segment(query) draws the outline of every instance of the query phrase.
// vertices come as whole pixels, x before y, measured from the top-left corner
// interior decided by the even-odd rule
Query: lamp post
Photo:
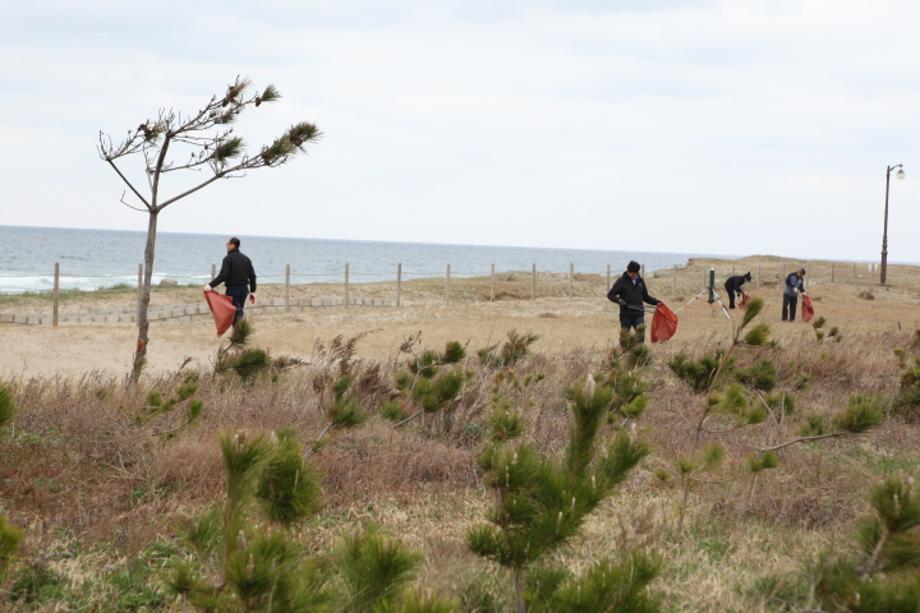
[[[903,168],[903,164],[898,164],[887,166],[886,175],[886,184],[883,234],[880,271],[880,282],[882,285],[886,284],[887,278],[888,235],[889,199],[890,183],[890,179],[892,171],[897,170],[896,176],[899,180],[904,179],[905,175]]]

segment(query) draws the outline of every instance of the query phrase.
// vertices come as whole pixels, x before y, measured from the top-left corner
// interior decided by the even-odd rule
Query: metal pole
[[[291,269],[290,264],[285,264],[284,285],[284,293],[285,307],[286,311],[290,311],[290,285]]]
[[[715,269],[711,267],[709,271],[708,282],[708,302],[711,304],[715,302]]]
[[[216,268],[216,264],[212,263],[210,267],[210,277],[212,281],[217,275]]]
[[[490,279],[490,302],[494,303],[495,297],[495,287],[494,283],[495,279],[495,263],[491,264]]]
[[[757,273],[757,280],[756,284],[758,290],[761,288],[762,280],[762,266],[758,264]]]
[[[349,286],[350,270],[349,263],[346,262],[344,269],[344,287],[345,305],[346,309],[350,303],[350,290]]]
[[[607,291],[611,290],[611,265],[607,263],[606,280]]]
[[[402,266],[401,262],[397,264],[397,277],[396,300],[396,305],[397,307],[401,306],[401,295],[402,273]]]
[[[836,283],[836,263],[832,261],[831,268],[831,281],[832,283]]]
[[[674,264],[673,269],[672,291],[675,295],[677,293],[678,283],[678,266]]]
[[[59,311],[60,267],[60,263],[56,262],[54,264],[53,289],[53,298],[52,321],[52,326],[57,328],[59,320]]]
[[[883,235],[881,256],[880,281],[882,285],[886,284],[887,278],[888,237],[887,232],[888,228],[889,210],[889,202],[890,176],[892,167],[888,166],[886,172],[886,184],[885,195],[884,218]]]

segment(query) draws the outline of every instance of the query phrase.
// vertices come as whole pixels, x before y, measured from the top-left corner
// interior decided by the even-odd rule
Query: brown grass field
[[[253,313],[254,345],[304,362],[250,385],[212,372],[219,341],[208,318],[154,323],[147,376],[139,387],[125,386],[135,331],[129,324],[67,325],[60,328],[0,325],[0,373],[19,407],[14,425],[0,434],[0,511],[24,532],[23,548],[0,592],[0,610],[76,611],[185,610],[183,603],[163,594],[161,574],[179,521],[220,500],[223,486],[217,432],[244,429],[264,432],[290,426],[308,447],[328,425],[317,383],[341,366],[327,352],[336,337],[359,338],[349,359],[362,383],[362,404],[371,419],[353,429],[336,430],[309,460],[323,480],[323,512],[297,528],[296,537],[314,552],[328,551],[346,530],[364,521],[377,524],[425,556],[417,583],[468,604],[474,591],[488,591],[507,606],[508,582],[502,571],[467,550],[466,529],[482,520],[491,500],[477,466],[491,393],[498,386],[524,413],[529,438],[546,453],[558,453],[566,443],[569,419],[564,390],[602,367],[618,336],[616,310],[605,298],[603,275],[577,275],[572,294],[566,276],[541,275],[538,300],[531,300],[528,273],[500,275],[494,304],[489,302],[488,278],[453,279],[449,304],[444,303],[442,279],[406,282],[402,307],[318,308],[299,313]],[[818,314],[840,330],[840,340],[818,340],[811,324],[779,322],[781,266],[795,267],[794,260],[754,257],[736,261],[698,260],[679,271],[676,293],[671,270],[647,276],[650,291],[676,309],[703,288],[703,270],[716,266],[718,288],[729,270],[763,269],[763,283],[751,292],[767,302],[760,320],[771,326],[772,347],[738,352],[740,366],[766,355],[778,366],[779,388],[795,396],[796,408],[786,424],[717,429],[704,437],[727,448],[725,467],[692,485],[684,534],[675,533],[680,488],[658,475],[691,449],[695,420],[705,400],[677,379],[667,364],[679,352],[697,355],[727,343],[733,326],[716,306],[700,300],[683,309],[676,338],[651,348],[652,363],[641,371],[649,386],[649,406],[637,423],[637,434],[650,444],[651,453],[569,544],[552,555],[573,570],[639,546],[657,552],[665,564],[654,586],[668,611],[814,611],[807,570],[822,553],[852,551],[856,522],[868,511],[867,492],[885,475],[920,477],[920,417],[891,412],[903,366],[894,352],[920,357],[920,268],[895,265],[888,288],[874,285],[863,265],[854,280],[850,265],[839,264],[832,284],[829,262],[809,262],[809,290]],[[421,335],[412,348],[442,348],[450,339],[466,344],[470,378],[449,410],[399,428],[374,413],[391,393],[395,371],[409,358],[399,348],[412,335]],[[793,437],[809,415],[833,415],[855,393],[882,395],[890,412],[882,424],[867,433],[789,447],[780,453],[781,464],[754,483],[743,467],[753,448]],[[150,389],[169,394],[183,368],[202,372],[197,396],[205,405],[200,421],[170,439],[162,434],[178,426],[174,413],[142,418]],[[531,352],[513,369],[516,380],[539,374],[533,385],[517,387],[478,364],[476,349],[502,341],[511,329],[540,335]],[[133,304],[133,291],[66,296],[63,308],[77,311]],[[54,578],[28,602],[11,600],[12,586],[28,567],[47,569]],[[168,288],[154,292],[155,303],[194,303],[200,289]],[[47,297],[3,297],[0,310],[47,310]],[[357,296],[392,296],[392,284],[353,286]],[[339,295],[340,286],[295,287],[297,296]],[[260,289],[260,299],[281,296],[281,287]]]

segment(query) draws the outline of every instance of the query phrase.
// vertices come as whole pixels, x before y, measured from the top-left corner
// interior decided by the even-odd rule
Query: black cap
[[[236,237],[231,237],[228,241],[228,243],[232,244],[237,248],[241,247],[240,246],[240,239]]]
[[[636,273],[640,272],[641,268],[640,264],[635,261],[630,261],[627,266],[627,272]]]

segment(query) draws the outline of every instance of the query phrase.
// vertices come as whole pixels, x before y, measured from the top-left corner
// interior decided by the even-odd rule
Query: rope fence
[[[478,294],[479,299],[493,302],[507,297],[509,284],[518,283],[518,290],[512,293],[514,298],[532,300],[549,297],[585,295],[587,291],[608,290],[621,272],[610,265],[604,270],[580,270],[571,262],[567,270],[542,270],[533,262],[530,269],[498,272],[493,263],[488,270],[454,269],[449,263],[439,270],[406,269],[398,262],[393,270],[353,270],[347,262],[336,269],[330,267],[323,271],[295,271],[288,263],[282,272],[258,274],[258,280],[283,289],[283,297],[264,300],[251,307],[285,311],[326,306],[402,306],[405,281],[425,280],[443,283],[443,302],[448,305],[456,294],[456,284],[472,278],[488,279],[488,294]],[[97,275],[83,275],[63,273],[59,263],[54,263],[49,288],[30,293],[50,293],[52,298],[51,313],[19,315],[0,312],[0,323],[14,323],[57,326],[63,321],[81,323],[119,323],[136,321],[144,266],[139,264],[136,273]],[[678,296],[683,292],[696,292],[708,286],[710,274],[715,274],[717,288],[731,275],[751,272],[753,289],[780,285],[786,275],[801,267],[807,268],[806,281],[809,290],[821,283],[864,285],[877,282],[877,265],[839,262],[824,262],[792,264],[787,261],[758,265],[752,269],[742,269],[740,265],[728,264],[712,267],[691,261],[686,265],[652,271],[647,281],[651,292]],[[60,310],[61,292],[76,284],[86,286],[98,281],[100,289],[130,285],[138,289],[137,307],[112,313],[61,318]],[[167,319],[208,314],[205,304],[163,306],[151,319]],[[360,298],[353,295],[355,283],[365,286],[378,286],[389,283],[396,284],[390,298]],[[334,297],[300,298],[290,296],[292,287],[341,286]],[[202,283],[216,276],[217,264],[211,264],[211,275],[178,275],[190,285]],[[160,287],[180,285],[175,278],[154,273]],[[37,279],[34,275],[4,274],[0,279]],[[694,270],[701,270],[700,277],[695,277]],[[641,273],[646,277],[644,264]]]

